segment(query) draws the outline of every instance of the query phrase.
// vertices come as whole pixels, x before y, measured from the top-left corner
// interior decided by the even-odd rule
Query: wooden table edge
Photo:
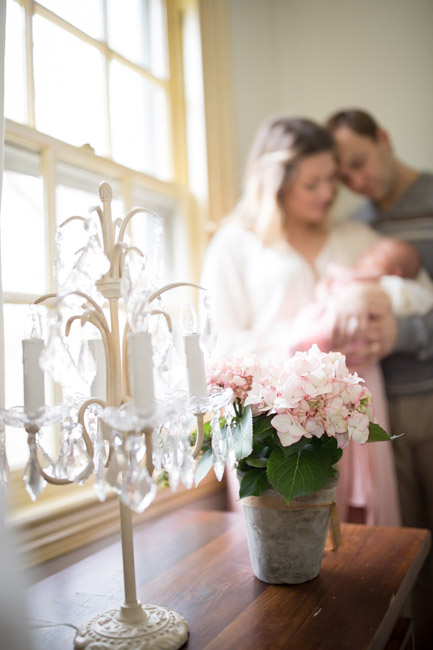
[[[431,547],[431,534],[429,530],[423,529],[416,529],[424,533],[424,539],[416,557],[413,562],[402,583],[399,590],[391,601],[387,614],[383,619],[374,636],[369,648],[369,650],[382,650],[384,649],[401,614],[403,608],[410,595],[420,571],[427,557]]]

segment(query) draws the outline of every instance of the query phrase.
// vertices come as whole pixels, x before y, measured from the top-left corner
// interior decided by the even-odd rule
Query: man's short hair
[[[326,127],[332,133],[342,126],[346,126],[359,135],[369,137],[377,141],[379,126],[375,119],[368,113],[359,109],[346,109],[338,112],[334,114],[327,120]]]

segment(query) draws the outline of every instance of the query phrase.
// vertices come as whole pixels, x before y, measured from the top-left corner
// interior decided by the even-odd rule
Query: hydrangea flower
[[[310,438],[314,436],[320,438],[324,433],[330,437],[335,437],[340,448],[346,447],[351,439],[364,444],[368,438],[370,420],[373,416],[371,405],[372,397],[362,378],[355,373],[350,373],[346,365],[344,355],[338,352],[322,353],[315,344],[308,352],[298,352],[292,357],[278,364],[260,364],[256,357],[250,356],[244,358],[224,359],[210,368],[210,384],[231,388],[234,393],[234,398],[244,406],[251,406],[253,415],[266,414],[275,416],[271,421],[283,446],[295,444],[302,437]]]
[[[357,373],[349,373],[343,354],[337,352],[323,353],[315,344],[306,352],[299,352],[279,363],[261,362],[252,355],[242,358],[222,359],[210,368],[209,384],[232,388],[234,395],[235,418],[230,426],[241,452],[238,456],[239,468],[244,472],[240,496],[260,495],[271,486],[276,489],[288,500],[321,488],[335,473],[335,466],[348,444],[363,444],[369,441],[389,440],[389,436],[375,423],[371,392]]]

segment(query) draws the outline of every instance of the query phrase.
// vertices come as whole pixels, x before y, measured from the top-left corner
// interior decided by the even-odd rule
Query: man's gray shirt
[[[352,214],[353,218],[369,224],[381,234],[402,239],[412,243],[418,250],[422,259],[422,265],[433,278],[433,174],[422,172],[394,207],[382,212],[372,201],[368,201]],[[433,310],[425,316],[415,316],[399,320],[399,334],[395,352],[382,362],[387,392],[390,396],[417,394],[433,390]]]

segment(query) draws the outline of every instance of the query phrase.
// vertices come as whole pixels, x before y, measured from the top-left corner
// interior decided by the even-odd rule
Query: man
[[[353,191],[368,198],[352,216],[368,223],[381,234],[406,240],[415,245],[421,256],[423,265],[433,277],[433,174],[420,172],[405,164],[395,156],[388,133],[368,114],[359,110],[344,110],[332,116],[328,122],[328,127],[333,134],[337,144],[340,176],[344,184]],[[403,524],[409,526],[427,528],[433,531],[433,311],[424,316],[397,320],[397,337],[392,336],[394,345],[392,350],[383,345],[377,356],[385,357],[382,363],[389,405],[392,434],[406,433],[393,443],[400,496]],[[433,558],[431,552],[416,594],[415,609],[425,610],[421,620],[416,621],[418,648],[433,648]]]

